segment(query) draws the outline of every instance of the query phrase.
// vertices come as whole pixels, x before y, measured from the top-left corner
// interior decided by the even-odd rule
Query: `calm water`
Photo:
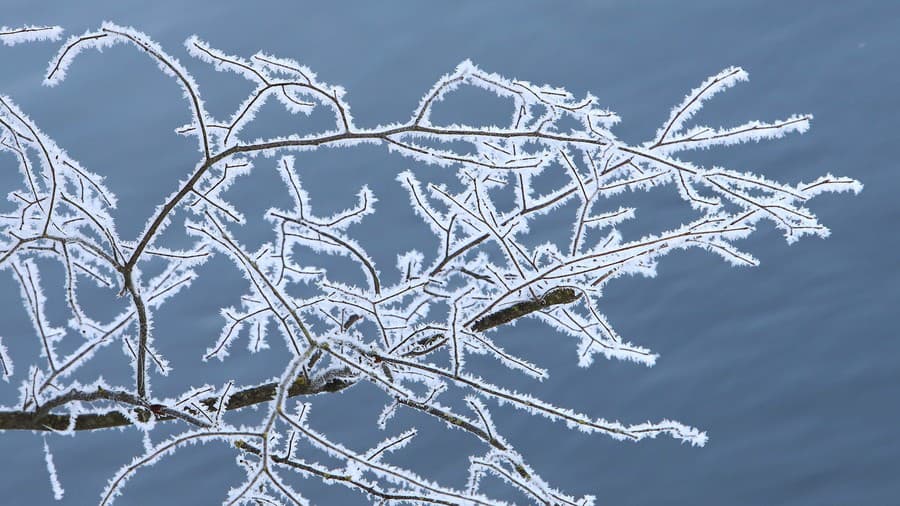
[[[601,504],[852,505],[900,505],[900,444],[895,431],[900,410],[900,346],[896,324],[900,278],[900,183],[895,155],[900,94],[900,4],[893,2],[681,2],[557,2],[348,3],[333,7],[309,6],[239,7],[217,2],[155,2],[153,7],[121,6],[116,2],[94,2],[92,7],[5,1],[0,12],[0,24],[53,23],[79,34],[107,19],[144,30],[194,69],[214,114],[229,112],[248,89],[236,76],[213,73],[183,53],[181,42],[193,32],[226,52],[249,55],[260,49],[301,60],[328,82],[344,85],[360,126],[405,119],[434,80],[467,57],[490,71],[593,93],[624,118],[616,133],[626,141],[640,142],[653,133],[684,94],[708,76],[731,64],[745,67],[752,79],[712,101],[698,120],[717,126],[806,112],[816,115],[811,132],[782,141],[687,155],[697,162],[757,171],[784,182],[807,181],[826,172],[858,178],[867,186],[861,196],[825,195],[809,205],[833,231],[829,240],[808,239],[789,247],[767,224],[743,245],[763,262],[757,269],[732,269],[716,258],[695,250],[665,258],[655,279],[623,279],[609,287],[604,310],[623,335],[662,354],[655,368],[600,361],[587,370],[575,370],[575,345],[529,321],[516,326],[504,343],[550,368],[551,380],[540,385],[518,384],[554,401],[599,416],[633,423],[670,417],[708,430],[710,441],[705,449],[690,448],[665,438],[633,445],[567,431],[560,425],[497,409],[497,424],[546,479],[570,493],[598,495]],[[9,95],[70,154],[106,178],[120,197],[119,232],[130,238],[142,228],[146,217],[193,165],[194,146],[171,133],[188,118],[179,90],[141,56],[122,46],[77,60],[67,81],[54,90],[37,86],[55,45],[0,47],[0,93]],[[226,362],[187,369],[218,333],[217,308],[233,304],[243,289],[223,260],[206,265],[205,278],[157,320],[157,344],[177,368],[172,377],[153,379],[157,393],[232,377],[251,383],[274,374],[284,359],[276,349],[252,360],[241,350]],[[375,148],[299,155],[298,160],[319,209],[328,213],[350,205],[357,186],[368,183],[379,196],[388,226],[368,230],[360,238],[387,272],[395,254],[427,239],[392,177],[414,163]],[[211,446],[187,449],[129,482],[120,504],[218,504],[226,487],[240,484],[230,450]],[[94,504],[108,477],[141,448],[135,434],[115,432],[50,439],[68,504]],[[39,435],[0,434],[0,504],[51,504]],[[381,438],[372,422],[383,398],[364,386],[319,403],[311,423],[359,450]],[[10,403],[36,350],[10,275],[0,276],[0,335],[19,357],[15,382],[0,385],[0,403]],[[465,472],[452,464],[472,449],[453,436],[425,430],[416,447],[396,457],[429,476],[460,486]],[[258,161],[258,171],[233,194],[251,217],[276,204],[267,160]],[[671,190],[654,193],[638,214],[650,223],[664,224],[677,207]],[[304,480],[296,485],[317,504],[358,504],[359,496]],[[473,94],[444,111],[451,119],[493,114],[483,97]],[[119,382],[121,351],[114,345],[91,372]],[[6,193],[15,179],[13,160],[7,156],[0,161],[0,188]],[[273,115],[268,122],[288,132],[294,119]],[[265,240],[265,233],[248,231],[241,238],[249,243]],[[399,418],[391,430],[400,431],[411,419]]]

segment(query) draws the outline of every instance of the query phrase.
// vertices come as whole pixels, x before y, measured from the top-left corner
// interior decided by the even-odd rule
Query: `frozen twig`
[[[0,217],[0,270],[9,270],[21,296],[23,314],[30,319],[42,361],[21,373],[0,340],[0,373],[5,381],[21,380],[19,400],[0,410],[0,429],[66,433],[126,426],[145,433],[145,452],[117,472],[103,493],[102,504],[113,502],[133,474],[194,442],[222,441],[234,449],[247,477],[224,495],[225,504],[306,504],[307,499],[279,474],[290,472],[349,487],[380,503],[500,504],[482,478],[491,475],[537,504],[588,505],[594,497],[572,498],[545,482],[494,423],[490,410],[506,405],[586,431],[632,441],[664,435],[702,447],[706,433],[672,420],[631,424],[596,417],[590,404],[576,410],[498,385],[495,371],[467,361],[472,354],[487,355],[514,372],[542,381],[549,373],[531,358],[508,353],[494,337],[527,317],[576,340],[577,366],[588,367],[596,355],[653,366],[658,355],[621,337],[601,310],[604,286],[626,275],[654,276],[659,261],[671,251],[699,247],[735,265],[756,266],[759,261],[736,246],[766,218],[792,243],[806,235],[829,235],[806,204],[821,192],[861,191],[858,181],[827,175],[808,183],[784,183],[723,167],[703,167],[674,156],[677,152],[778,138],[808,130],[812,115],[795,115],[776,121],[752,121],[728,129],[688,125],[704,102],[748,77],[742,69],[730,66],[689,93],[651,139],[637,146],[620,142],[610,130],[619,119],[590,95],[579,99],[563,89],[488,73],[467,60],[437,80],[404,122],[361,128],[355,123],[345,91],[294,60],[261,53],[247,57],[227,54],[194,36],[184,44],[191,57],[249,81],[253,88],[227,118],[215,118],[203,105],[202,93],[187,67],[142,32],[105,22],[99,29],[66,40],[49,66],[45,83],[59,85],[79,52],[124,42],[144,53],[182,88],[192,119],[176,132],[196,139],[200,153],[191,171],[150,214],[137,238],[120,238],[112,212],[118,201],[101,176],[77,164],[5,96],[0,96],[0,148],[21,173],[21,184],[8,192],[13,209]],[[251,354],[272,346],[270,335],[280,336],[288,362],[273,381],[243,386],[233,381],[164,393],[149,387],[153,375],[177,372],[154,347],[154,342],[175,338],[153,330],[169,301],[190,288],[209,258],[225,256],[247,282],[247,293],[221,312],[225,325],[200,360],[226,359],[233,344],[247,336]],[[319,148],[349,149],[362,144],[378,145],[419,165],[431,165],[458,175],[454,184],[424,180],[425,171],[396,170],[396,180],[435,241],[422,250],[397,251],[397,277],[370,255],[357,227],[394,227],[376,220],[376,194],[364,185],[355,195],[329,196],[351,204],[329,217],[317,214],[296,158]],[[393,453],[417,442],[418,429],[403,430],[362,450],[351,449],[314,426],[309,413],[316,396],[338,392],[362,383],[374,385],[388,403],[376,423],[382,430],[398,409],[439,420],[475,441],[480,449],[467,460],[469,480],[462,488],[435,483],[418,471],[390,463]],[[248,220],[225,193],[241,177],[250,177],[253,165],[277,170],[290,206],[263,213],[271,228],[270,239],[253,251],[238,239]],[[671,186],[693,215],[684,225],[626,238],[616,226],[639,215],[639,209],[610,204],[610,196]],[[462,87],[477,87],[512,103],[508,124],[441,124],[435,106]],[[323,107],[333,114],[333,122],[320,131],[251,140],[242,135],[270,97],[294,115]],[[110,342],[122,343],[124,361],[133,368],[133,387],[110,387],[100,379],[87,386],[73,380]],[[122,297],[123,307],[114,318],[102,322],[80,296],[85,283]],[[3,44],[58,39],[61,28],[0,28]],[[572,233],[560,244],[549,239],[536,218],[546,215],[565,217]],[[261,405],[257,423],[240,429],[229,426],[230,411]],[[48,306],[44,289],[59,289],[70,317],[65,326]],[[162,231],[179,225],[194,242],[185,250],[164,243]],[[321,254],[346,258],[355,268],[344,271],[311,266]],[[325,465],[294,452],[301,443],[338,463]],[[154,445],[149,435],[163,421],[176,433]],[[49,286],[48,259],[61,265],[61,287]],[[84,337],[66,356],[56,346],[77,333]],[[62,494],[48,446],[44,446],[55,493]],[[440,397],[464,394],[463,413]],[[304,397],[291,408],[286,399]]]

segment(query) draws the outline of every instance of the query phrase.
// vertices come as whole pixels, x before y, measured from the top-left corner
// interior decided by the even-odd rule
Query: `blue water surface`
[[[547,481],[572,494],[596,494],[600,505],[900,505],[900,352],[896,316],[900,301],[900,181],[896,157],[900,103],[900,3],[888,1],[838,1],[350,2],[33,2],[5,0],[0,7],[0,25],[60,24],[71,34],[93,29],[105,19],[145,31],[195,72],[211,112],[224,118],[251,89],[239,76],[217,73],[184,53],[183,41],[193,33],[228,53],[250,56],[258,50],[300,60],[327,82],[343,85],[361,127],[406,120],[425,90],[467,57],[488,71],[592,94],[624,119],[614,132],[629,143],[646,141],[688,91],[729,64],[745,67],[752,79],[713,99],[697,120],[719,127],[809,112],[815,116],[810,132],[776,141],[684,155],[696,163],[757,172],[783,182],[809,181],[827,172],[863,181],[863,193],[819,196],[808,205],[833,232],[827,240],[809,238],[789,246],[769,223],[741,245],[762,261],[758,268],[734,268],[701,250],[676,253],[662,259],[656,279],[626,278],[609,285],[602,309],[623,336],[662,355],[654,368],[600,360],[588,369],[575,368],[577,344],[529,320],[497,333],[499,342],[550,369],[550,381],[506,383],[590,415],[632,423],[670,418],[708,430],[708,446],[696,449],[664,437],[635,444],[584,434],[507,407],[493,409],[498,427]],[[124,45],[80,56],[59,88],[39,86],[56,43],[0,47],[0,88],[73,157],[104,176],[121,201],[115,216],[121,236],[136,237],[155,207],[191,172],[196,159],[196,145],[172,132],[190,118],[179,88],[144,56]],[[357,227],[358,237],[385,272],[391,272],[396,253],[415,247],[430,253],[436,247],[393,177],[411,168],[424,178],[442,178],[446,169],[422,166],[376,146],[298,154],[298,167],[322,215],[351,206],[360,185],[368,184],[380,199],[378,225]],[[269,352],[250,357],[242,341],[225,363],[197,361],[222,328],[218,308],[235,304],[245,287],[226,259],[213,260],[201,270],[201,279],[156,317],[157,346],[176,368],[170,377],[152,376],[155,393],[173,395],[191,384],[262,381],[280,372],[286,357],[276,337]],[[186,448],[128,482],[120,505],[218,504],[241,479],[232,449],[217,444]],[[63,504],[94,504],[112,473],[142,451],[140,438],[132,430],[47,437],[66,493]],[[375,388],[364,385],[317,400],[310,424],[359,451],[386,437],[373,423],[385,399]],[[39,434],[0,434],[0,505],[53,504]],[[479,450],[462,434],[446,434],[437,423],[403,415],[389,428],[392,435],[415,423],[424,428],[417,442],[394,459],[448,485],[463,486],[467,454]],[[16,377],[0,386],[0,405],[16,402],[19,384],[40,352],[11,275],[0,275],[0,333],[16,361]],[[272,169],[275,159],[258,159],[257,170],[230,193],[250,219],[288,202]],[[672,187],[641,196],[638,220],[651,231],[679,222],[683,206]],[[446,104],[440,113],[455,121],[507,113],[487,97],[471,91]],[[364,504],[364,497],[308,479],[292,482],[313,504]],[[128,384],[129,371],[116,344],[87,368],[84,375]],[[312,124],[271,110],[253,135],[287,134]],[[0,157],[0,190],[5,194],[19,182],[13,158]],[[268,230],[250,227],[238,233],[248,246],[271,239]],[[495,481],[488,488],[513,503],[526,499]],[[117,302],[93,304],[113,316]],[[56,293],[47,311],[64,307]],[[546,227],[569,226],[564,216]],[[258,411],[243,415],[249,423],[263,414]],[[185,240],[174,226],[171,241]]]

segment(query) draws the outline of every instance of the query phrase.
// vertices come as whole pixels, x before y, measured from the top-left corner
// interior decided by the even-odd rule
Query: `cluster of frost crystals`
[[[12,28],[2,26],[0,29],[0,43],[9,46],[13,46],[20,43],[48,40],[57,41],[64,31],[60,26],[27,26]]]
[[[806,183],[789,184],[722,167],[701,167],[676,156],[683,151],[780,137],[809,128],[809,114],[727,128],[692,126],[691,119],[707,99],[748,77],[741,68],[727,68],[690,92],[651,139],[639,145],[623,144],[610,130],[620,119],[590,95],[578,99],[564,89],[489,74],[467,60],[435,83],[406,121],[364,129],[355,125],[344,89],[324,82],[299,62],[261,52],[248,57],[227,55],[194,36],[184,44],[192,57],[250,81],[253,90],[227,119],[214,118],[205,109],[198,86],[185,66],[140,31],[106,22],[100,29],[67,39],[48,68],[46,84],[60,84],[78,54],[124,42],[143,53],[180,84],[193,120],[176,131],[197,141],[200,156],[194,168],[154,210],[138,238],[120,237],[111,215],[117,201],[101,176],[83,167],[43,133],[8,97],[0,96],[0,148],[21,174],[21,184],[7,193],[14,210],[0,216],[0,266],[18,286],[42,361],[19,369],[0,339],[0,371],[5,381],[19,381],[20,397],[0,412],[2,427],[33,419],[31,428],[73,433],[92,416],[118,410],[127,425],[143,432],[144,452],[119,469],[102,494],[102,505],[113,502],[133,474],[195,443],[220,442],[231,447],[247,478],[221,494],[225,504],[308,504],[290,473],[348,487],[379,503],[498,504],[487,484],[505,483],[536,504],[588,505],[595,498],[567,496],[540,477],[541,465],[528,463],[493,421],[491,410],[510,407],[581,430],[633,442],[663,434],[700,447],[706,443],[705,432],[672,420],[628,424],[570,408],[499,385],[497,369],[478,370],[468,358],[476,353],[534,381],[549,377],[539,362],[505,351],[496,338],[518,319],[533,318],[571,340],[577,366],[587,367],[599,356],[652,366],[658,355],[618,334],[600,308],[603,288],[625,275],[654,276],[659,258],[676,249],[701,248],[736,265],[756,265],[758,260],[735,245],[765,219],[776,226],[790,243],[806,235],[829,234],[804,203],[821,192],[860,191],[855,180],[827,175]],[[164,306],[204,273],[203,264],[214,255],[228,257],[247,282],[247,293],[222,310],[223,327],[200,360],[229,360],[230,347],[245,335],[250,352],[278,346],[291,358],[287,367],[265,385],[205,385],[182,392],[154,391],[150,379],[157,374],[178,374],[152,344],[171,337],[155,333],[153,321],[165,317]],[[397,171],[396,181],[435,240],[413,251],[397,251],[396,272],[385,275],[353,231],[376,226],[376,195],[365,186],[342,198],[351,204],[341,212],[323,217],[303,183],[303,152],[323,147],[349,148],[362,143],[383,146],[417,163],[457,175],[454,185],[426,181],[413,170]],[[391,454],[416,443],[417,429],[390,426],[399,409],[435,418],[482,446],[466,463],[469,479],[463,484],[439,484],[417,472],[391,463]],[[385,408],[372,424],[389,434],[365,448],[351,448],[316,427],[312,395],[342,391],[364,381],[384,392]],[[251,251],[234,232],[248,222],[226,193],[239,177],[249,178],[253,164],[278,172],[291,205],[267,210],[263,218],[273,226],[271,240]],[[685,224],[640,237],[624,237],[618,225],[639,216],[637,209],[618,204],[626,193],[672,186],[694,216]],[[508,123],[501,125],[441,124],[432,113],[436,105],[466,85],[486,90],[511,105]],[[241,134],[270,97],[294,115],[325,107],[334,116],[334,127],[318,132],[251,140]],[[68,378],[101,349],[115,342],[134,371],[134,382],[82,384]],[[129,306],[108,321],[92,316],[78,301],[82,282],[122,296]],[[191,248],[170,248],[157,239],[181,209]],[[60,28],[0,29],[4,43],[58,38]],[[47,288],[63,291],[71,317],[55,324],[45,310]],[[358,269],[360,283],[314,265],[320,256],[338,256]],[[552,213],[572,223],[566,240],[554,239],[533,220]],[[232,426],[227,411],[262,403],[255,426]],[[44,287],[42,271],[48,260],[59,262],[65,275],[62,286]],[[184,426],[184,432],[153,438],[162,422]],[[44,444],[55,496],[62,494],[48,446]],[[62,339],[79,342],[67,356],[56,351]],[[142,273],[150,259],[162,267],[153,277]],[[64,419],[48,427],[50,414]]]

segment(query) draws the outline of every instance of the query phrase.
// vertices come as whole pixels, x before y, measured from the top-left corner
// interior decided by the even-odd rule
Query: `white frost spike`
[[[749,266],[754,267],[759,265],[759,260],[752,255],[734,248],[730,243],[720,240],[713,240],[705,243],[706,249],[721,256],[730,263],[735,266]]]
[[[489,436],[497,440],[508,447],[508,444],[500,437],[499,432],[493,421],[492,417],[489,410],[479,398],[474,396],[466,396],[465,400],[469,407],[474,413],[481,426]]]
[[[809,198],[810,198],[825,192],[832,192],[839,193],[847,191],[858,195],[862,190],[864,185],[856,180],[834,176],[829,173],[808,184],[802,183],[796,186],[800,190]]]
[[[252,352],[267,348],[268,344],[265,340],[265,329],[268,323],[270,308],[263,306],[246,307],[246,311],[242,312],[232,307],[222,309],[221,313],[227,322],[223,328],[215,345],[208,348],[202,360],[207,360],[214,357],[222,361],[228,356],[230,347],[235,335],[248,326],[257,333],[256,337],[251,334],[248,344],[248,349]],[[258,345],[254,338],[259,338]]]
[[[285,84],[277,88],[278,90],[275,94],[275,98],[284,106],[286,110],[292,114],[302,113],[308,116],[312,113],[316,106],[316,102],[302,100],[298,97],[305,88],[301,87],[296,84]]]
[[[298,77],[304,80],[311,85],[316,82],[316,74],[309,68],[300,64],[295,60],[273,56],[262,52],[258,52],[251,58],[258,64],[269,71],[274,73],[292,77]]]
[[[705,101],[714,95],[729,88],[742,81],[747,81],[749,77],[747,73],[739,67],[729,67],[718,74],[709,78],[688,94],[680,105],[673,108],[669,119],[664,126],[657,131],[656,142],[660,143],[665,141],[670,136],[678,133],[685,122],[689,120],[702,106]]]
[[[421,184],[411,171],[404,171],[397,175],[397,180],[406,187],[409,195],[411,205],[413,209],[429,226],[435,235],[440,235],[446,233],[449,226],[449,218],[432,207],[428,201],[426,194],[422,191]]]
[[[152,430],[150,430],[151,427],[142,426],[138,429],[142,431],[142,443],[145,453],[151,452],[154,446],[152,441],[151,434]]]
[[[267,329],[269,322],[268,314],[266,317],[254,319],[251,335],[248,341],[248,350],[252,353],[256,353],[269,348],[269,345],[267,341]]]
[[[386,454],[401,449],[410,443],[418,433],[415,429],[410,429],[396,436],[384,440],[366,453],[366,460],[373,462],[378,462]]]
[[[365,274],[370,290],[378,294],[381,290],[378,273],[374,261],[359,243],[347,235],[346,229],[366,216],[372,214],[377,200],[368,187],[363,186],[357,194],[359,200],[357,207],[345,210],[328,217],[318,217],[312,214],[309,202],[309,195],[303,189],[300,181],[293,169],[293,158],[287,156],[280,159],[279,170],[283,180],[290,187],[295,206],[290,212],[272,208],[267,211],[266,219],[276,224],[279,235],[285,244],[285,249],[292,243],[300,244],[316,252],[345,256],[359,264]],[[285,238],[290,235],[290,242]]]
[[[47,40],[56,41],[60,38],[64,30],[59,26],[33,26],[30,25],[17,28],[0,27],[0,40],[4,45],[11,46],[21,43]]]
[[[30,258],[20,262],[17,258],[12,261],[12,269],[19,284],[21,297],[24,302],[34,330],[36,335],[41,342],[41,355],[47,359],[52,369],[54,369],[56,361],[55,344],[65,335],[65,329],[49,326],[45,311],[46,298],[41,288],[39,269]]]
[[[535,379],[544,380],[549,376],[546,369],[537,366],[528,361],[510,354],[505,351],[488,337],[483,333],[474,333],[465,331],[460,335],[466,338],[462,343],[467,346],[469,350],[478,353],[485,353],[489,354],[498,360],[505,366],[509,368],[523,373]]]
[[[212,255],[202,255],[192,256],[193,252],[172,252],[189,257],[184,261],[173,261],[164,272],[150,281],[146,303],[152,307],[158,307],[171,297],[188,288],[196,277],[196,272],[190,267],[204,263]]]
[[[128,332],[130,327],[129,322],[136,320],[134,313],[127,311],[116,317],[107,325],[88,328],[84,335],[86,342],[61,361],[63,369],[58,372],[57,379],[63,378],[78,370],[80,366],[93,358],[97,351],[110,344],[117,342],[122,333]]]
[[[59,480],[56,468],[54,463],[52,454],[49,447],[45,436],[43,443],[43,446],[46,466],[55,500],[62,500],[64,494],[64,490]]]
[[[266,82],[265,76],[258,71],[251,62],[249,62],[238,56],[224,54],[220,51],[213,48],[207,43],[194,35],[185,40],[184,44],[187,50],[190,55],[214,66],[215,70],[220,72],[227,71],[233,72],[253,82]]]
[[[623,340],[609,324],[604,316],[592,310],[590,318],[586,318],[575,312],[561,309],[556,309],[538,314],[540,318],[561,332],[580,339],[580,344],[578,348],[578,365],[583,368],[592,365],[594,354],[601,353],[608,359],[614,359],[630,361],[652,367],[657,359],[658,355],[643,347],[635,345]]]
[[[307,402],[305,403],[298,403],[295,409],[295,416],[294,420],[301,425],[306,425],[309,415],[312,409],[312,404]]]
[[[68,68],[77,55],[86,49],[94,49],[101,51],[105,48],[110,47],[117,42],[115,38],[103,33],[87,31],[80,36],[74,35],[67,39],[56,55],[49,64],[44,84],[48,86],[55,86],[62,82],[66,77]]]
[[[397,256],[397,268],[403,277],[403,279],[412,279],[417,277],[421,274],[424,260],[424,255],[420,252],[416,250],[412,250]]]
[[[333,110],[339,130],[352,130],[354,126],[349,104],[344,100],[345,91],[342,87],[330,85],[316,80],[316,74],[293,60],[276,57],[260,52],[252,56],[250,61],[234,56],[227,55],[210,47],[194,36],[186,42],[189,52],[202,60],[214,64],[217,71],[232,71],[260,84],[238,111],[253,106],[254,97],[273,92],[281,103],[292,113],[301,112],[309,114],[317,101]],[[286,81],[278,80],[275,76],[289,76],[297,80]],[[296,96],[308,97],[316,102],[301,101]],[[236,112],[235,119],[240,114]]]
[[[228,127],[224,136],[221,140],[221,147],[225,148],[241,142],[239,135],[244,127],[254,120],[258,112],[266,103],[271,93],[272,88],[264,85],[259,87],[241,104],[237,108],[228,122]]]
[[[197,91],[198,87],[192,76],[177,59],[167,53],[156,43],[144,34],[130,27],[123,27],[110,22],[104,22],[98,32],[89,32],[80,37],[71,37],[60,50],[56,58],[51,62],[45,84],[53,87],[65,78],[66,70],[76,55],[86,48],[103,49],[119,43],[131,43],[154,59],[158,67],[163,73],[176,79],[192,108],[193,120],[199,127],[197,134],[200,149],[208,158],[210,154],[206,125],[209,119]]]
[[[784,120],[769,122],[751,121],[736,127],[725,129],[714,129],[707,127],[695,127],[686,132],[680,134],[677,138],[665,141],[655,146],[655,151],[661,154],[670,154],[687,149],[700,149],[715,146],[723,146],[772,139],[780,138],[792,132],[802,133],[807,132],[812,115],[794,115]]]
[[[300,218],[305,218],[306,211],[305,206],[309,199],[309,194],[303,189],[299,179],[294,169],[295,157],[290,155],[285,155],[280,158],[277,167],[278,172],[282,179],[286,187],[290,190],[289,194],[292,199],[294,205],[294,209],[299,214]]]
[[[228,430],[224,428],[219,431],[199,431],[183,433],[172,437],[158,444],[148,452],[134,458],[131,463],[124,465],[108,482],[102,494],[100,506],[105,506],[113,503],[116,498],[122,494],[122,486],[141,468],[154,465],[183,446],[218,441],[231,445],[235,440],[249,438],[257,435],[246,431]]]
[[[43,371],[34,365],[30,365],[28,370],[27,377],[22,379],[18,387],[19,397],[18,404],[21,406],[29,406],[40,405],[43,399],[39,396],[40,392],[35,387],[43,382],[45,376]]]
[[[597,215],[587,217],[584,221],[586,227],[596,228],[600,229],[610,226],[614,226],[630,219],[634,219],[635,215],[635,208],[620,207],[618,210]]]
[[[458,65],[453,73],[442,76],[431,89],[422,98],[411,121],[411,122],[426,125],[431,125],[430,119],[431,107],[434,103],[441,102],[446,94],[458,88],[467,74],[474,68],[470,60],[465,60]]]
[[[394,417],[397,411],[398,405],[396,402],[390,402],[383,408],[377,420],[377,425],[381,430],[385,430],[387,425],[388,421]]]
[[[526,465],[511,452],[501,452],[493,450],[482,458],[470,458],[470,487],[476,485],[485,471],[496,476],[501,480],[519,489],[538,504],[578,505],[573,498],[566,497],[551,489]],[[526,473],[528,478],[523,477],[521,473]]]
[[[0,335],[0,373],[2,373],[3,379],[4,381],[9,382],[10,378],[14,373],[13,362],[9,356],[7,348],[3,344],[3,339]]]

